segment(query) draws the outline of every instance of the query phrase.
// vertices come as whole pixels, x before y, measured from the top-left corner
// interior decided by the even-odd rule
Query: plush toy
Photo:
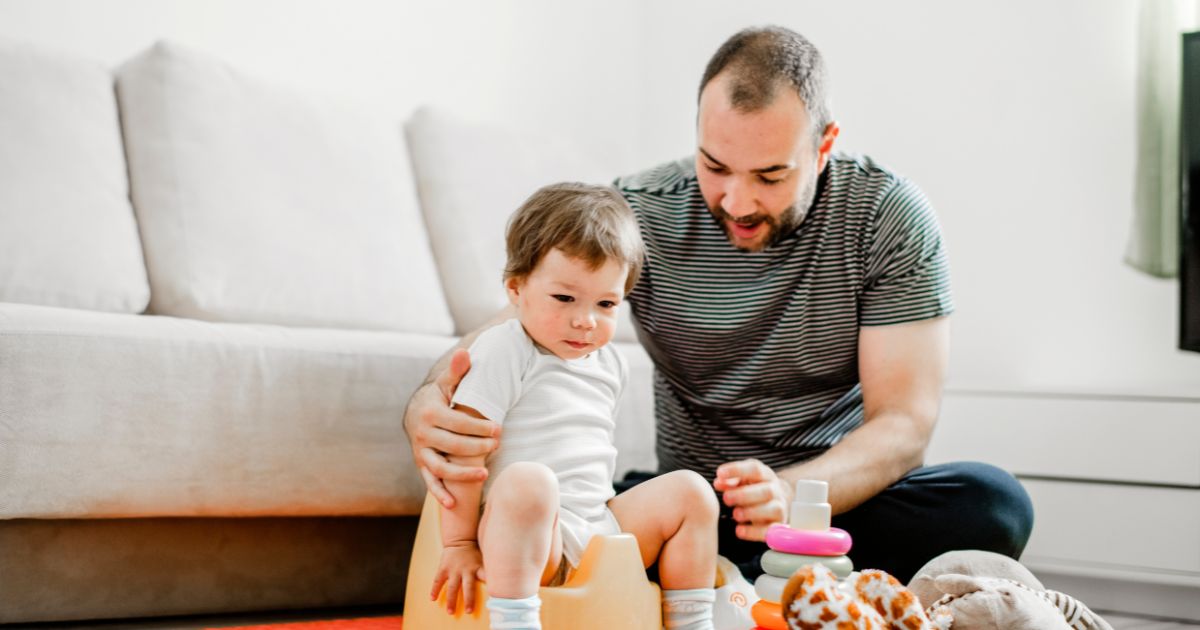
[[[980,551],[960,551],[943,554],[923,567],[907,588],[883,571],[865,570],[840,581],[823,565],[809,565],[797,570],[789,580],[781,598],[783,617],[790,630],[1110,630],[1111,626],[1081,603],[1062,593],[1048,590],[1022,565],[1004,556]]]
[[[971,550],[948,552],[932,560],[919,570],[908,587],[928,610],[944,610],[953,617],[952,630],[981,630],[1004,629],[1111,630],[1111,626],[1082,603],[1063,593],[1045,589],[1041,582],[1021,564],[1003,555],[982,551]]]
[[[784,620],[790,630],[888,630],[894,628],[905,630],[947,630],[951,619],[941,610],[933,610],[933,621],[922,607],[919,599],[893,577],[882,571],[870,570],[854,573],[841,582],[825,565],[813,564],[799,568],[788,581],[781,599]]]
[[[1000,578],[1013,580],[1037,590],[1045,590],[1044,586],[1026,567],[1006,556],[991,552],[976,550],[961,550],[948,552],[935,557],[918,570],[908,584],[908,588],[920,598],[923,607],[927,608],[947,593],[934,585],[934,578],[941,575],[956,574],[971,576]]]

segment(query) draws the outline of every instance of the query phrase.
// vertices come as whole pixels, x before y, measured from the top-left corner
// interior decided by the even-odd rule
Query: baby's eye
[[[556,300],[560,302],[567,303],[573,302],[575,300],[572,296],[561,294],[553,294],[552,297]]]
[[[617,307],[617,303],[609,300],[605,300],[598,303],[601,308],[607,309],[611,309]]]

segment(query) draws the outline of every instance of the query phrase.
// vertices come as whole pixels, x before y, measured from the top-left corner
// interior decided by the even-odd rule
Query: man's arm
[[[404,412],[403,425],[410,442],[414,460],[429,490],[444,508],[451,509],[455,504],[455,498],[446,488],[443,480],[478,482],[486,478],[487,470],[480,465],[466,465],[449,461],[447,455],[463,458],[484,456],[498,446],[499,425],[450,407],[450,401],[459,383],[470,367],[469,355],[466,350],[481,332],[517,315],[511,305],[502,310],[485,325],[463,337],[458,344],[436,362],[425,381],[412,395]]]
[[[835,515],[852,509],[899,480],[907,472],[921,465],[937,418],[948,357],[949,323],[946,317],[903,324],[860,328],[859,342],[859,371],[864,403],[864,423],[819,457],[777,472],[754,460],[726,463],[719,468],[714,486],[725,493],[723,502],[734,507],[734,519],[739,521],[738,536],[750,540],[763,540],[768,525],[785,519],[795,479],[818,479],[830,482],[830,503]]]

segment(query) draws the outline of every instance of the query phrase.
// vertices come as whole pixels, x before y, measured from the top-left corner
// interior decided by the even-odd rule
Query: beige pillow
[[[137,314],[145,309],[150,297],[135,217],[128,199],[128,188],[112,74],[100,63],[9,41],[0,41],[0,301]]]
[[[406,124],[407,138],[423,212],[457,332],[462,335],[482,325],[507,303],[501,279],[505,261],[504,231],[509,217],[538,187],[566,180],[608,185],[616,178],[590,162],[585,156],[549,139],[492,122],[468,121],[446,111],[421,107]],[[634,340],[626,307],[616,336],[617,340]]]
[[[383,329],[448,335],[453,330],[413,190],[399,122],[252,77],[212,57],[162,41],[122,66],[117,73],[118,97],[122,110],[134,206],[140,223],[152,290],[152,312],[217,321],[255,322],[305,326]]]

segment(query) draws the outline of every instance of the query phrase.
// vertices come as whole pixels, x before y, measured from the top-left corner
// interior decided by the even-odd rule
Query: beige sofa
[[[538,185],[564,179],[607,181],[614,176],[500,127],[464,122],[432,111],[378,113],[353,101],[250,76],[207,54],[162,42],[117,68],[15,42],[0,43],[0,623],[149,616],[401,602],[411,540],[424,495],[401,425],[402,406],[437,357],[501,306],[502,229],[509,212]],[[654,467],[650,366],[625,321],[617,337],[633,368],[617,429],[618,469]]]

